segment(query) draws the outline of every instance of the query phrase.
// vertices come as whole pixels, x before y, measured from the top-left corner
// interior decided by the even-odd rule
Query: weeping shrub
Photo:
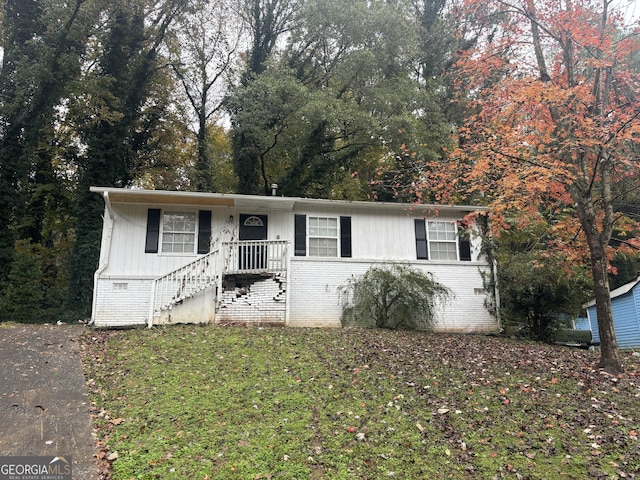
[[[394,329],[429,330],[435,322],[436,307],[446,301],[451,294],[450,290],[433,279],[433,275],[413,268],[406,264],[391,263],[371,267],[364,275],[351,278],[340,290],[343,308],[342,325]]]

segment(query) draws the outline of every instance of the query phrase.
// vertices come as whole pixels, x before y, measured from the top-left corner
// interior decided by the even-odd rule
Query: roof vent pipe
[[[271,185],[271,190],[272,196],[277,196],[278,184],[274,183],[272,184]]]

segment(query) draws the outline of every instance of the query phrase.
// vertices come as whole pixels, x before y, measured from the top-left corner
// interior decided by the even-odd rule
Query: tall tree
[[[85,54],[87,41],[93,29],[100,2],[46,0],[2,1],[2,69],[0,73],[0,228],[0,262],[6,267],[0,270],[0,300],[15,306],[17,296],[23,305],[27,297],[20,294],[27,288],[37,288],[38,294],[31,297],[30,311],[37,312],[30,321],[50,321],[63,311],[64,289],[59,286],[68,284],[67,264],[72,234],[68,176],[70,172],[61,161],[71,144],[65,144],[59,135],[66,110],[67,100],[77,84]],[[23,319],[14,308],[3,308],[8,317]],[[33,274],[26,287],[20,276]],[[37,263],[38,267],[29,273],[23,268]]]
[[[188,102],[197,120],[195,131],[197,154],[191,188],[198,191],[213,191],[215,182],[212,176],[212,161],[207,135],[210,125],[216,121],[222,109],[226,86],[232,82],[234,72],[238,62],[239,43],[242,39],[240,21],[232,15],[233,11],[226,0],[217,0],[213,2],[204,2],[194,5],[193,11],[185,12],[179,19],[172,44],[172,65],[174,72],[182,86]]]
[[[153,136],[154,129],[163,121],[162,110],[168,106],[151,100],[154,84],[167,65],[162,55],[163,42],[169,28],[186,6],[188,0],[164,0],[152,1],[138,0],[134,1],[116,1],[109,11],[105,35],[98,43],[105,49],[98,52],[98,58],[94,69],[87,72],[87,83],[95,86],[79,99],[90,106],[85,111],[81,138],[87,152],[78,159],[78,189],[76,201],[76,240],[71,260],[71,283],[69,299],[70,308],[85,316],[89,314],[92,296],[93,276],[98,263],[101,228],[102,201],[89,191],[90,186],[131,186],[139,153]]]
[[[262,162],[260,145],[265,141],[259,128],[252,126],[248,116],[244,114],[246,109],[239,110],[239,99],[254,88],[251,84],[255,78],[265,72],[268,61],[276,52],[279,44],[295,23],[299,0],[237,0],[236,8],[248,37],[249,48],[245,53],[246,61],[239,85],[230,94],[230,99],[227,108],[232,116],[232,136],[234,171],[238,178],[239,193],[257,193],[262,191],[259,175],[256,168]],[[258,98],[258,102],[264,99]]]
[[[409,144],[432,159],[438,157],[451,136],[451,127],[440,113],[433,91],[423,87],[415,74],[415,64],[418,51],[417,23],[408,3],[393,5],[383,2],[322,0],[303,4],[285,50],[270,62],[265,71],[254,79],[255,86],[243,85],[234,92],[232,115],[235,166],[242,186],[245,178],[253,193],[259,188],[266,192],[272,182],[280,184],[283,194],[335,198],[344,196],[366,198],[371,180],[376,174],[375,165],[381,158],[394,159],[404,144]]]
[[[252,76],[261,74],[266,69],[267,63],[285,34],[287,34],[295,24],[297,11],[301,4],[301,0],[238,0],[237,10],[248,31],[250,46],[247,55],[246,68],[243,77],[244,84],[251,80]]]
[[[255,78],[245,86],[240,86],[228,100],[226,105],[231,115],[232,128],[233,166],[238,179],[240,192],[249,194],[268,193],[271,182],[276,180],[279,170],[274,168],[274,164],[279,164],[286,156],[280,147],[288,128],[297,124],[300,119],[300,111],[308,99],[306,89],[287,72],[273,67]]]
[[[459,59],[460,78],[474,93],[470,99],[477,112],[460,132],[460,147],[451,164],[439,170],[441,177],[433,176],[433,188],[445,181],[468,194],[480,195],[493,206],[494,224],[500,228],[502,217],[515,216],[520,223],[542,221],[541,207],[552,221],[547,225],[558,247],[572,254],[571,259],[576,262],[583,253],[590,265],[601,341],[601,355],[599,366],[611,372],[622,371],[614,330],[607,274],[609,269],[609,242],[615,228],[629,231],[634,222],[616,210],[616,202],[628,192],[615,188],[628,178],[635,191],[640,180],[640,162],[631,145],[638,142],[640,129],[639,76],[630,66],[631,54],[639,48],[638,33],[623,29],[621,14],[611,10],[611,1],[569,0],[561,2],[524,0],[520,2],[503,0],[489,1],[467,0],[466,7],[472,10],[479,27],[489,24],[489,18],[502,20],[499,29],[484,33],[476,47]],[[638,245],[639,237],[629,238],[627,243]]]
[[[53,163],[54,140],[53,136],[58,117],[56,109],[60,106],[69,84],[78,77],[86,39],[91,25],[85,14],[84,0],[61,2],[53,0],[8,0],[3,3],[2,27],[3,36],[2,41],[3,55],[0,76],[0,221],[3,226],[0,232],[0,262],[9,266],[15,239],[30,239],[36,243],[52,241],[44,233],[45,219],[56,206],[62,194],[57,188]],[[0,274],[0,283],[9,270],[4,268]]]
[[[451,140],[451,127],[443,115],[434,82],[426,83],[417,72],[425,54],[422,36],[425,30],[415,3],[401,2],[391,5],[387,2],[333,2],[328,0],[309,5],[299,36],[294,36],[288,62],[294,66],[301,81],[318,89],[331,107],[323,117],[326,123],[319,125],[326,138],[323,143],[310,144],[294,165],[293,174],[296,169],[307,173],[310,183],[316,177],[335,182],[340,174],[355,175],[362,180],[368,194],[380,198],[381,190],[369,192],[369,184],[392,171],[403,171],[403,181],[408,184],[419,178],[421,172],[398,167],[404,160],[403,153],[409,148],[426,158],[436,160]],[[395,192],[387,192],[387,201],[396,198]],[[382,168],[372,168],[371,159]],[[332,175],[323,178],[325,172]],[[438,16],[437,9],[431,13]]]
[[[465,96],[468,92],[462,88],[462,84],[455,82],[454,75],[455,64],[460,54],[472,48],[478,40],[477,34],[470,26],[474,21],[468,22],[463,13],[458,10],[459,2],[455,1],[431,0],[414,0],[414,4],[419,4],[416,8],[421,27],[421,50],[417,70],[425,87],[431,90],[436,96],[442,113],[449,122],[457,127],[463,125],[466,115],[466,104],[455,100]],[[494,28],[498,28],[496,19],[492,19],[494,23]]]

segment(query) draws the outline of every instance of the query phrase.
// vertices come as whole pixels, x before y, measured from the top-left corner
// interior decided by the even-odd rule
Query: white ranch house
[[[297,326],[340,326],[342,311],[340,288],[352,277],[364,274],[370,267],[388,261],[400,261],[433,274],[436,280],[450,288],[454,296],[439,308],[436,330],[451,332],[497,332],[499,323],[486,306],[489,297],[484,288],[482,274],[493,275],[493,268],[481,254],[479,237],[473,234],[473,224],[462,230],[463,219],[470,213],[486,211],[484,207],[418,205],[324,200],[300,198],[91,187],[91,191],[103,196],[105,207],[100,260],[95,276],[92,323],[102,328],[179,323],[255,324]]]

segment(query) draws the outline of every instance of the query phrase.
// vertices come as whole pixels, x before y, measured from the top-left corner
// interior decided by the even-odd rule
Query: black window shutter
[[[158,253],[159,234],[161,210],[160,209],[148,208],[147,223],[146,239],[145,248],[145,253]]]
[[[352,257],[351,225],[351,217],[345,216],[340,216],[340,233],[341,237],[340,239],[341,257]]]
[[[415,231],[416,243],[417,259],[428,259],[428,253],[426,231],[426,224],[424,219],[415,219]]]
[[[210,248],[211,234],[211,218],[212,216],[211,211],[205,210],[199,210],[198,231],[198,239],[197,254],[204,254],[208,253]]]
[[[306,256],[306,215],[300,214],[295,214],[294,219],[294,256]]]
[[[458,238],[458,244],[460,259],[462,261],[471,261],[471,248],[470,241],[467,234],[463,231]]]

